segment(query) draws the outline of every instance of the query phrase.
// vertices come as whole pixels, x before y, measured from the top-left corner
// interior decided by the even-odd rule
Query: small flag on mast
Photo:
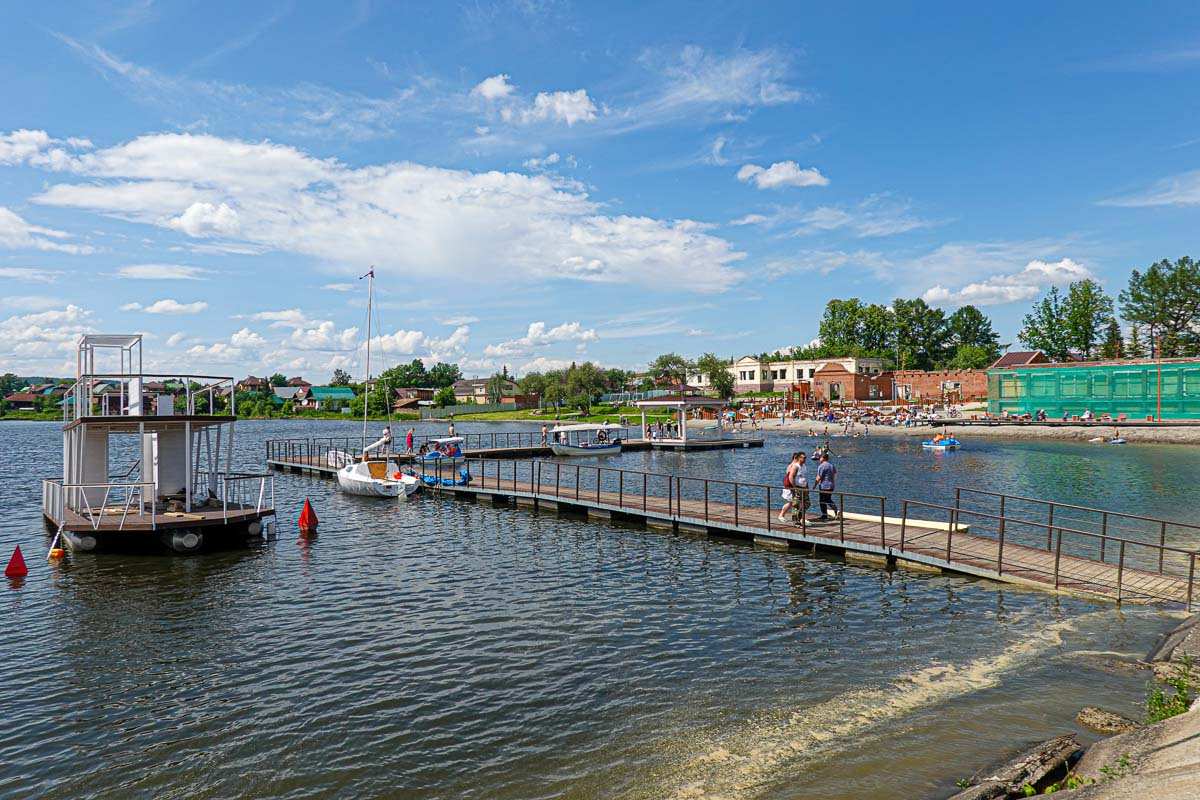
[[[361,281],[361,279],[369,277],[373,279],[374,275],[373,266],[370,271],[359,278]]]

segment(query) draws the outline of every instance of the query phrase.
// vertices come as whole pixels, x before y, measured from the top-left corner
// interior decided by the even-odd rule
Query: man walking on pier
[[[832,500],[832,494],[835,488],[836,469],[830,460],[829,451],[822,451],[816,477],[821,515],[817,521],[823,521],[838,517],[842,514]],[[832,518],[828,512],[830,508],[833,512]]]

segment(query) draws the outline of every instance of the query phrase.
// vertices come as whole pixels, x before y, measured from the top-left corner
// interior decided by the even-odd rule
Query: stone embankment
[[[1127,730],[1089,746],[1073,766],[1079,788],[1063,791],[1080,800],[1194,800],[1200,796],[1200,701],[1184,714],[1142,727],[1113,713],[1090,707],[1080,712],[1079,722],[1099,731]],[[1005,763],[974,775],[972,785],[949,800],[992,800],[1025,797],[1025,784],[1036,786],[1061,778],[1078,747],[1073,734],[1035,744]],[[1158,681],[1179,675],[1185,664],[1200,664],[1200,615],[1194,615],[1173,631],[1151,655],[1149,665]]]

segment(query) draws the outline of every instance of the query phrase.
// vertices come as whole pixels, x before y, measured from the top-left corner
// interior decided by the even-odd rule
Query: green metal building
[[[1143,420],[1156,415],[1160,398],[1162,419],[1200,419],[1200,360],[1190,358],[1155,361],[1116,361],[1051,364],[1036,364],[988,370],[988,407],[991,414],[1009,413],[1024,414],[1044,410],[1050,418],[1061,418],[1064,414],[1079,415],[1089,408],[1095,416],[1127,414],[1129,420]]]

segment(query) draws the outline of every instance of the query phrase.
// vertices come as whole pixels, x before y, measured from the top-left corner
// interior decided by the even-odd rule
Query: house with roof
[[[292,377],[287,380],[286,386],[300,388],[312,386],[312,384],[300,377]]]
[[[491,378],[462,379],[454,383],[453,388],[457,404],[486,404],[490,402],[487,392],[487,384]],[[518,385],[512,380],[504,379],[503,395],[507,397],[515,396],[519,391]],[[501,402],[512,402],[506,401],[502,398]]]
[[[436,392],[434,388],[416,387],[402,387],[394,389],[394,398],[392,404],[392,412],[410,411],[417,411],[421,405],[431,405]]]
[[[298,410],[335,411],[348,410],[350,403],[356,395],[350,387],[315,387],[311,386],[302,388],[293,395],[294,407]]]
[[[280,405],[289,400],[294,400],[296,395],[305,388],[310,388],[305,386],[290,386],[272,387],[272,392],[276,405]]]
[[[793,359],[767,360],[751,355],[745,355],[725,368],[734,377],[734,394],[788,391],[798,384],[811,384],[817,372],[830,364],[838,365],[847,373],[867,376],[878,375],[883,372],[884,359],[851,356],[819,359]],[[711,384],[706,375],[692,374],[687,381],[706,391]]]
[[[1030,351],[1010,351],[1004,354],[986,369],[994,369],[1025,366],[1033,364],[1040,364],[1049,363],[1050,359],[1040,350]]]
[[[238,391],[247,392],[267,392],[271,388],[269,382],[265,379],[250,375],[237,383],[236,387]]]
[[[19,392],[5,396],[4,399],[8,409],[13,410],[34,410],[34,403],[38,399],[39,395],[32,392]]]
[[[812,394],[813,401],[834,404],[862,401],[886,401],[892,399],[892,373],[887,371],[871,372],[850,369],[840,360],[831,360],[815,370],[814,376],[811,380]]]

